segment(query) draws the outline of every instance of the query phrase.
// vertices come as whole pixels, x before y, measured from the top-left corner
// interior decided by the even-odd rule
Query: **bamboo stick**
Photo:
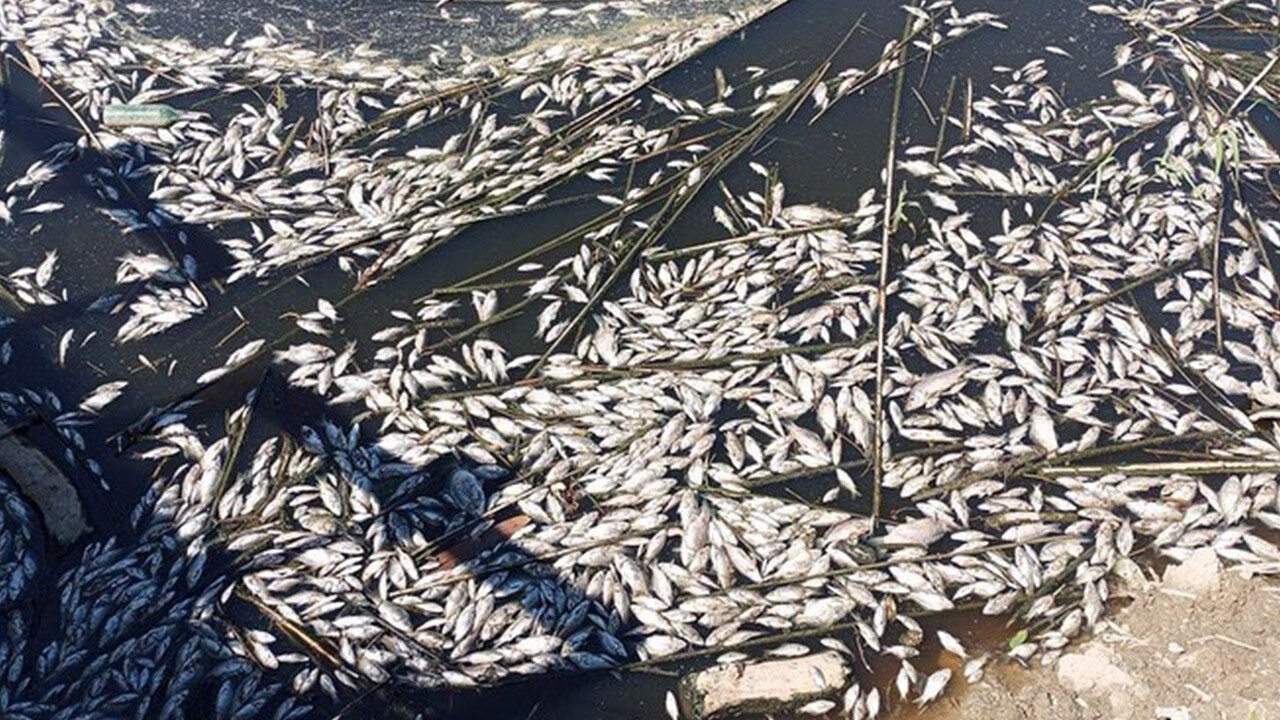
[[[1270,459],[1198,460],[1173,462],[1144,462],[1065,466],[1048,466],[1040,468],[1034,472],[1049,478],[1097,476],[1111,474],[1121,474],[1131,476],[1159,476],[1179,474],[1195,476],[1240,473],[1280,473],[1280,458]]]
[[[877,301],[876,369],[873,426],[873,494],[872,521],[874,529],[881,513],[884,466],[884,428],[885,418],[884,411],[888,289],[890,266],[890,243],[894,230],[896,148],[902,93],[905,77],[906,65],[903,55],[911,25],[909,19],[903,30],[890,124],[885,172],[885,191]]]

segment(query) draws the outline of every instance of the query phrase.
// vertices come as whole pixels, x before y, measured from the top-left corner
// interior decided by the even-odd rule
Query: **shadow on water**
[[[6,135],[4,171],[14,178],[35,160],[48,160],[51,148],[74,148],[65,166],[14,209],[20,222],[0,230],[0,271],[12,272],[17,264],[9,257],[25,251],[28,258],[35,243],[59,253],[51,290],[62,296],[55,305],[29,304],[20,308],[2,307],[11,320],[4,328],[4,339],[10,342],[13,354],[1,390],[54,388],[64,408],[46,408],[37,424],[26,432],[27,438],[82,477],[81,488],[90,524],[109,535],[125,521],[147,478],[141,466],[120,455],[81,449],[53,429],[53,418],[72,407],[101,383],[125,378],[132,391],[94,416],[94,423],[80,429],[88,448],[106,448],[110,429],[141,413],[140,403],[151,402],[180,386],[165,387],[162,359],[183,355],[172,337],[156,338],[133,347],[116,342],[105,352],[100,349],[116,324],[113,320],[145,289],[143,281],[116,284],[110,276],[117,260],[128,254],[168,257],[179,268],[187,256],[194,260],[200,274],[215,278],[226,273],[228,257],[203,227],[147,223],[146,218],[157,209],[144,199],[149,193],[147,178],[127,178],[118,171],[121,164],[141,161],[148,152],[142,145],[121,142],[109,150],[75,145],[79,135],[61,106],[41,107],[42,88],[25,72],[11,72],[6,94],[6,111],[12,125]],[[17,232],[25,224],[24,207],[54,197],[67,207],[51,216],[42,216],[28,235]],[[130,212],[140,226],[127,233],[108,217],[106,210]],[[69,367],[84,367],[84,373],[69,372],[60,361],[60,340],[73,330],[66,352]],[[108,487],[104,490],[83,464],[89,457],[100,466]],[[81,365],[81,352],[92,356]],[[148,388],[139,388],[148,373]]]

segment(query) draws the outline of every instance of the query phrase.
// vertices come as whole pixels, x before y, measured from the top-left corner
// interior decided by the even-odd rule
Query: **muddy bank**
[[[1095,635],[1069,650],[1054,665],[1043,667],[1036,663],[1029,670],[1013,664],[989,668],[983,680],[917,717],[930,719],[961,718],[976,720],[1090,720],[1113,717],[1118,720],[1193,720],[1221,718],[1263,720],[1280,717],[1280,685],[1277,681],[1277,660],[1280,656],[1280,629],[1274,621],[1280,612],[1280,590],[1270,581],[1221,570],[1211,551],[1165,570],[1163,578],[1130,583],[1116,593],[1129,605],[1101,623]]]

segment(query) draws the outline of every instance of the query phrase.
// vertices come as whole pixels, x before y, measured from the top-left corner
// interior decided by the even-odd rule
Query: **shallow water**
[[[154,37],[179,37],[200,45],[219,44],[233,32],[245,37],[257,33],[265,23],[276,26],[286,38],[311,38],[320,47],[333,48],[366,46],[395,58],[412,61],[427,60],[434,47],[456,52],[464,48],[482,56],[501,56],[536,44],[567,39],[579,43],[611,44],[613,38],[661,23],[676,27],[692,26],[708,15],[751,8],[758,0],[648,0],[636,4],[636,14],[607,10],[587,16],[543,17],[535,21],[522,20],[519,13],[504,10],[505,3],[487,1],[438,3],[433,0],[327,0],[323,2],[292,2],[288,0],[184,0],[146,5],[146,12],[136,15],[137,26]]]

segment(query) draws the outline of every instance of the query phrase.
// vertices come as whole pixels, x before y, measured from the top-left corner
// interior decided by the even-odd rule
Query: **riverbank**
[[[1161,578],[1134,579],[1116,591],[1118,609],[1101,623],[1094,635],[1073,646],[1050,667],[1034,663],[1030,670],[1011,664],[990,667],[982,680],[916,717],[920,720],[1101,720],[1271,720],[1280,716],[1280,628],[1274,620],[1280,615],[1280,590],[1271,580],[1221,568],[1211,552],[1195,554],[1181,566],[1169,566]]]

